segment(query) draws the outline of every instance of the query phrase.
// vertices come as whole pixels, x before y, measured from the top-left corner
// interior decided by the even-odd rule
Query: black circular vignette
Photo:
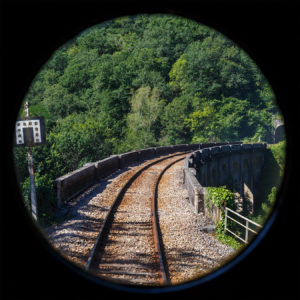
[[[2,195],[7,192],[5,197],[1,196],[1,273],[0,290],[3,294],[3,299],[92,299],[103,297],[129,296],[138,298],[143,297],[203,296],[207,299],[219,299],[227,295],[232,299],[265,299],[274,298],[295,299],[299,293],[299,257],[297,245],[299,211],[296,170],[299,166],[296,145],[299,138],[299,77],[293,75],[299,70],[299,48],[297,48],[299,23],[296,4],[291,1],[184,1],[175,3],[162,1],[158,3],[144,1],[140,4],[129,1],[119,3],[112,1],[1,1],[1,101],[2,123],[1,138],[5,168],[2,168]],[[238,44],[253,58],[270,83],[276,95],[279,107],[284,115],[287,139],[287,154],[286,173],[278,196],[282,201],[277,202],[276,217],[264,237],[249,254],[227,271],[201,284],[173,292],[154,295],[149,294],[141,295],[100,285],[81,275],[75,267],[70,267],[50,249],[40,233],[32,223],[22,205],[15,177],[11,151],[13,127],[22,100],[31,82],[39,70],[57,48],[86,28],[112,18],[140,13],[171,13],[196,20],[221,32]]]

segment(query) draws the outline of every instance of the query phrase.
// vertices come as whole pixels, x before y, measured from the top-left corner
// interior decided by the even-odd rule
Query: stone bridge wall
[[[182,151],[193,151],[201,148],[201,147],[207,147],[215,145],[217,143],[207,143],[205,144],[186,144],[170,146],[157,147],[149,148],[111,156],[102,160],[84,165],[83,167],[60,177],[54,180],[54,184],[57,192],[57,206],[60,207],[64,201],[68,201],[80,194],[92,185],[97,181],[110,175],[120,169],[125,168],[133,164],[142,162],[147,159],[150,159],[164,155]]]
[[[192,153],[185,159],[184,166],[184,182],[189,195],[189,200],[194,207],[196,213],[202,212],[207,215],[209,213],[205,204],[206,194],[206,187],[211,186],[220,186],[225,185],[229,188],[238,192],[242,198],[243,206],[241,210],[253,213],[254,205],[254,197],[255,191],[264,162],[264,155],[267,144],[259,143],[249,144],[233,143],[229,143],[224,145],[218,145],[198,150]],[[215,211],[210,212],[210,217],[216,221],[220,216],[219,212]]]

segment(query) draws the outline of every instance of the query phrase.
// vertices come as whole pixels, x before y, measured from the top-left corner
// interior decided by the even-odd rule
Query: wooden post
[[[32,216],[36,221],[37,219],[37,210],[38,212],[37,201],[35,183],[34,173],[33,160],[32,145],[29,145],[28,148],[28,168],[30,181],[31,201],[31,206]],[[28,102],[25,102],[24,106],[25,112],[25,117],[28,118],[29,116]]]

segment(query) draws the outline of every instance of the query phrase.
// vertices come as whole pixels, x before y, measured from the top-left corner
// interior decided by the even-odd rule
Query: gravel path
[[[219,266],[222,260],[234,252],[231,248],[221,244],[209,234],[201,231],[201,227],[212,223],[202,215],[196,215],[187,199],[187,194],[183,184],[182,169],[183,162],[179,162],[166,171],[159,186],[158,203],[160,225],[168,261],[172,284],[176,284],[206,273]],[[135,180],[120,206],[120,212],[115,216],[116,226],[112,229],[109,242],[111,247],[105,250],[102,262],[114,253],[119,256],[119,260],[111,258],[99,267],[103,276],[112,279],[118,279],[120,283],[124,282],[128,283],[154,285],[158,280],[156,273],[157,267],[156,261],[152,256],[152,249],[149,241],[153,242],[151,222],[149,218],[151,214],[150,205],[146,205],[144,201],[149,202],[153,192],[154,178],[158,176],[159,171],[163,169],[166,163],[161,163],[151,167],[146,171],[148,176],[140,176]],[[103,221],[114,199],[127,180],[138,170],[158,158],[140,164],[129,167],[114,174],[92,187],[85,193],[63,206],[61,214],[67,214],[67,220],[59,224],[51,226],[45,230],[51,244],[56,249],[65,257],[75,264],[84,269]],[[123,232],[123,238],[116,240],[117,232]],[[140,274],[140,276],[131,276],[132,273]]]
[[[167,258],[171,284],[178,284],[201,276],[211,271],[221,265],[224,260],[234,253],[233,249],[221,243],[210,234],[202,231],[200,227],[213,224],[210,220],[201,214],[195,214],[194,209],[188,201],[188,196],[183,184],[183,161],[180,161],[168,169],[164,175],[159,185],[158,194],[158,207],[159,219],[163,242]]]

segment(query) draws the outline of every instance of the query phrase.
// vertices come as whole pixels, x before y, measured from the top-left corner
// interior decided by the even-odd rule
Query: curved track
[[[177,153],[157,160],[148,164],[134,174],[125,184],[118,194],[109,210],[100,230],[85,269],[105,279],[114,280],[121,283],[134,284],[161,285],[165,285],[169,284],[169,277],[166,259],[159,226],[157,207],[157,203],[158,185],[165,171],[174,164],[183,159],[187,153]],[[144,188],[141,194],[140,188],[142,184]]]

